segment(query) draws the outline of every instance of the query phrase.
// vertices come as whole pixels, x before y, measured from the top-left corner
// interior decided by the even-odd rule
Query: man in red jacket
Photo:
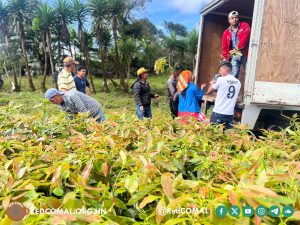
[[[230,24],[229,28],[224,31],[222,39],[222,57],[224,61],[231,61],[232,65],[232,74],[237,78],[239,77],[241,64],[245,70],[247,60],[248,50],[249,45],[250,33],[251,33],[249,24],[245,22],[239,22],[239,13],[235,11],[231,11],[233,12],[229,13],[228,20]]]

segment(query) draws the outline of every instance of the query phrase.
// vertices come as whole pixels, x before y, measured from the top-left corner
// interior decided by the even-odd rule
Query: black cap
[[[220,69],[222,67],[225,66],[229,68],[232,69],[232,65],[231,62],[227,61],[222,61],[219,66]]]

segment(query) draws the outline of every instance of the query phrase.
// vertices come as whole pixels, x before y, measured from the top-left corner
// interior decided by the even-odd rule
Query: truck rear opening
[[[222,48],[221,43],[222,35],[225,29],[229,27],[228,18],[228,13],[232,11],[238,11],[240,15],[240,21],[248,22],[251,27],[251,33],[248,58],[246,71],[241,67],[240,79],[242,87],[237,107],[240,109],[241,123],[248,126],[250,129],[257,128],[267,128],[276,124],[286,126],[288,120],[286,116],[290,117],[295,113],[299,114],[300,108],[300,44],[299,40],[300,36],[300,4],[299,0],[288,0],[284,1],[278,0],[214,0],[204,7],[201,13],[200,30],[196,68],[197,84],[208,83],[218,71],[218,65],[221,59],[221,54]],[[213,96],[206,96],[209,102],[213,99]]]

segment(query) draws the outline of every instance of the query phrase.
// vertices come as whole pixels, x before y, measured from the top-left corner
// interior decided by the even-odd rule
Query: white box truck
[[[228,19],[228,13],[232,11],[238,11],[240,15],[240,20],[250,23],[251,29],[251,33],[248,59],[246,69],[241,71],[240,80],[242,84],[241,97],[242,100],[237,104],[236,110],[241,112],[241,123],[247,125],[250,129],[259,128],[267,129],[276,126],[282,127],[288,125],[288,121],[285,116],[289,117],[300,111],[300,0],[214,0],[204,7],[201,13],[197,57],[197,61],[195,70],[197,83],[208,83],[218,71],[218,65],[220,61],[222,35],[225,29],[229,26]]]

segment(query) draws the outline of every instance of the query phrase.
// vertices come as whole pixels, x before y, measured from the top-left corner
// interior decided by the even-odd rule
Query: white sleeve
[[[220,85],[220,78],[219,80],[218,78],[216,83],[212,85],[212,87],[214,90],[218,90],[218,89]]]

